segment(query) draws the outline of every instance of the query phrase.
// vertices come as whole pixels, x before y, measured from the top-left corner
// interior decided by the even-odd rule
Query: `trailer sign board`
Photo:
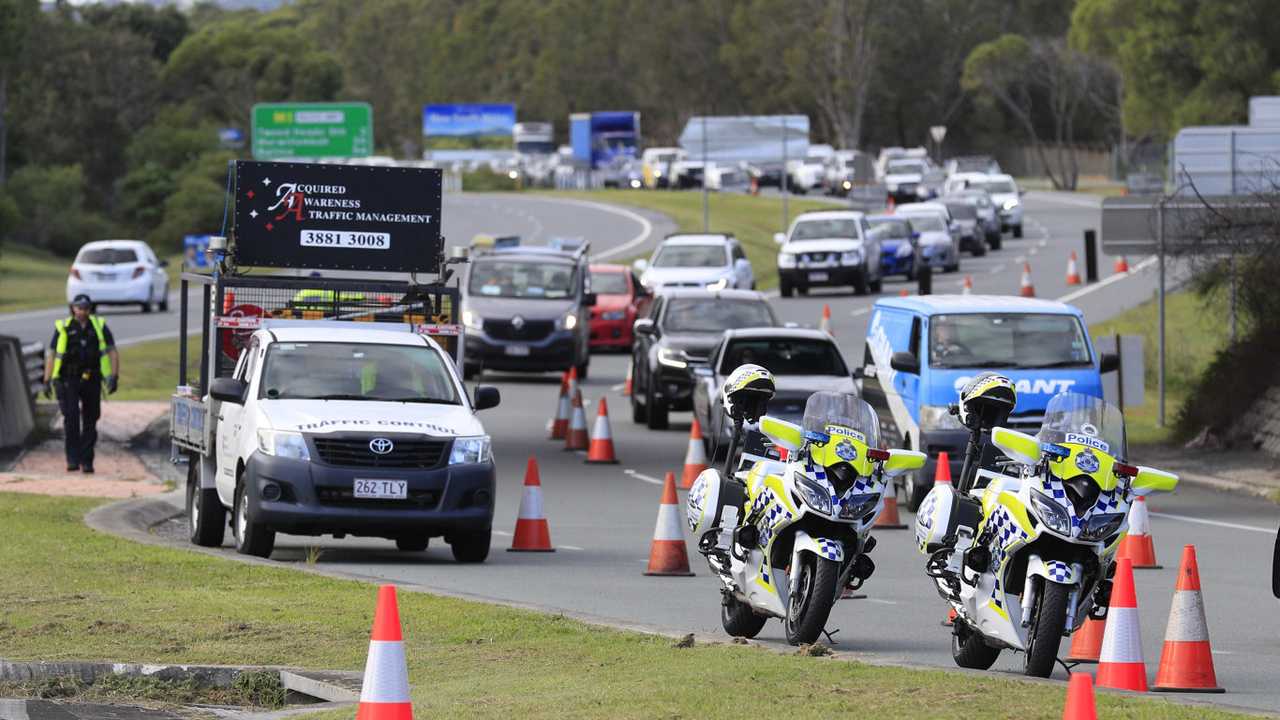
[[[367,157],[373,153],[373,136],[372,109],[368,103],[259,103],[252,108],[252,154],[255,159],[263,160],[323,157]]]
[[[274,162],[238,161],[235,168],[233,258],[241,266],[408,272],[438,272],[443,242],[441,235],[442,171],[433,169]]]

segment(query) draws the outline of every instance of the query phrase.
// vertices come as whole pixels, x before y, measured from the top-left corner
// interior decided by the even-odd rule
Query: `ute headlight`
[[[559,327],[564,330],[573,330],[578,325],[578,318],[576,312],[570,311],[558,320]]]
[[[1037,492],[1030,492],[1031,504],[1037,515],[1044,524],[1052,530],[1064,535],[1070,535],[1070,521],[1066,512],[1061,505]]]
[[[708,291],[719,291],[727,288],[729,281],[728,277],[722,277],[716,281],[705,286]]]
[[[796,254],[783,252],[778,254],[777,259],[777,264],[779,268],[787,269],[796,268],[797,260]]]
[[[476,313],[470,310],[464,310],[462,314],[463,322],[464,326],[470,330],[479,331],[483,329],[483,318]]]
[[[671,348],[661,348],[658,353],[658,360],[661,364],[669,367],[682,369],[688,367],[688,357],[682,350]]]
[[[601,313],[600,317],[604,320],[611,321],[624,320],[626,316],[626,312],[623,310],[619,310],[615,311],[609,311]]]
[[[1010,211],[1014,209],[1019,206],[1020,202],[1017,198],[1010,198],[1002,203],[1002,208],[1006,211]]]
[[[839,515],[840,518],[849,519],[861,518],[873,510],[880,500],[880,495],[875,493],[863,494],[849,496],[843,499]]]
[[[1106,538],[1118,531],[1125,519],[1124,513],[1093,514],[1085,523],[1080,534],[1081,539],[1098,541]]]
[[[842,182],[842,188],[845,190],[851,190],[852,188],[852,184],[850,181],[846,180]]]
[[[811,509],[822,514],[830,515],[832,510],[831,496],[827,488],[815,480],[798,475],[796,486],[803,500]]]
[[[842,253],[840,261],[842,265],[858,265],[862,263],[863,259],[863,252],[859,249],[854,250]]]
[[[952,415],[948,406],[936,406],[926,405],[920,407],[920,419],[919,426],[922,431],[951,430],[964,430],[956,415]]]
[[[449,465],[466,464],[473,464],[487,462],[490,458],[490,435],[471,437],[459,437],[454,440],[449,460]]]
[[[308,461],[310,457],[307,445],[301,434],[297,432],[281,431],[276,431],[268,429],[259,429],[257,434],[258,448],[264,455]]]
[[[653,174],[655,178],[659,178],[663,176],[663,171],[659,169],[654,169]]]

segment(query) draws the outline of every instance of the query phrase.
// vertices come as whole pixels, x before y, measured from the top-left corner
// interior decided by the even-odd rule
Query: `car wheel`
[[[587,380],[590,361],[589,363],[589,358],[581,363],[575,366],[576,368],[577,374],[579,381],[583,381]]]
[[[169,307],[168,298],[169,288],[167,284],[164,288],[163,294],[158,306],[160,312],[168,312]]]
[[[868,294],[868,284],[865,272],[863,272],[856,276],[853,284],[854,294],[859,296]]]
[[[868,283],[869,288],[871,292],[878,294],[882,291],[883,281],[883,275],[878,275],[875,280]]]
[[[140,303],[140,308],[142,313],[150,313],[152,310],[150,301]]]
[[[798,287],[797,290],[798,294],[802,296],[808,296],[809,292],[809,287]]]
[[[632,414],[632,421],[637,424],[642,424],[647,422],[648,412],[647,406],[640,403],[637,398],[642,392],[637,376],[633,384],[632,392],[630,398],[630,403]]]
[[[490,552],[492,532],[490,528],[485,529],[452,536],[448,540],[453,556],[458,563],[483,563]]]
[[[1023,226],[1021,224],[1012,227],[1014,239],[1019,239],[1023,237]]]
[[[791,284],[784,282],[780,282],[779,286],[779,290],[780,296],[784,298],[788,298],[792,297],[793,292],[793,288]]]
[[[669,409],[665,402],[656,398],[656,389],[651,378],[650,384],[646,391],[647,427],[652,430],[664,430],[668,428],[669,422]]]
[[[984,240],[974,239],[971,244],[970,249],[972,256],[977,257],[985,256],[987,250]]]
[[[221,547],[227,524],[225,510],[214,488],[202,489],[199,482],[199,471],[200,455],[188,454],[187,503],[186,508],[190,541],[198,546],[211,547]]]
[[[237,553],[264,558],[270,557],[274,545],[275,532],[268,527],[254,520],[249,507],[248,484],[242,481],[237,485],[233,513],[233,531]]]
[[[1002,245],[1002,238],[999,232],[988,236],[988,243],[992,251],[996,251],[1000,250]]]

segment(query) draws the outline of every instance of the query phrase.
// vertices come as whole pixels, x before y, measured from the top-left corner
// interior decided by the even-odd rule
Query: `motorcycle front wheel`
[[[1051,676],[1064,630],[1067,602],[1070,588],[1056,583],[1045,581],[1033,622],[1028,634],[1028,646],[1026,652],[1025,675],[1046,678]]]
[[[800,573],[796,591],[791,596],[787,616],[784,620],[784,628],[787,641],[793,645],[810,644],[817,640],[824,628],[834,604],[839,572],[839,563],[806,552],[800,555],[798,568],[793,567],[792,572]]]
[[[721,609],[722,625],[726,633],[733,637],[753,638],[760,632],[767,621],[766,617],[755,614],[747,603],[742,602],[731,596],[724,598]]]

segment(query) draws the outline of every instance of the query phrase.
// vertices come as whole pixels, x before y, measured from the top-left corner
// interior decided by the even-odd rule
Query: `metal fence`
[[[21,357],[30,395],[34,397],[44,389],[43,377],[44,367],[44,345],[38,342],[21,345]]]

